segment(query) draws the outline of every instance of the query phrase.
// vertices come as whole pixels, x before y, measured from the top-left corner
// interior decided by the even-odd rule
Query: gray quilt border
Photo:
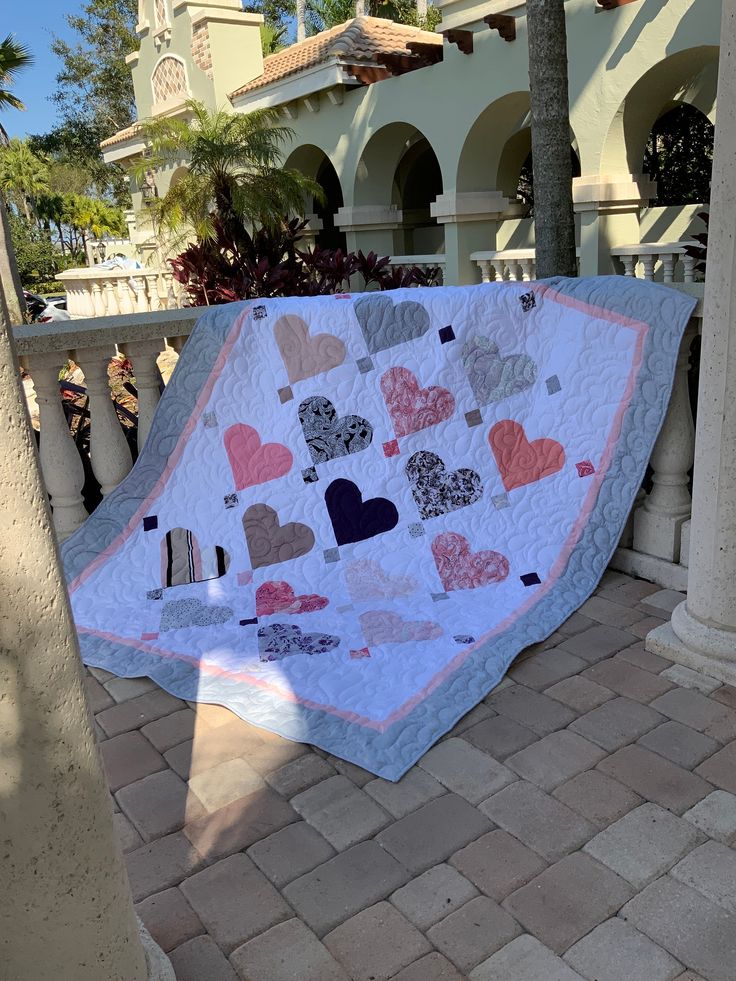
[[[499,683],[512,660],[523,649],[546,638],[592,594],[616,547],[667,411],[680,342],[696,301],[677,290],[630,278],[598,277],[587,279],[555,279],[534,283],[535,290],[546,284],[565,296],[648,323],[642,366],[608,473],[604,477],[593,512],[564,572],[552,590],[506,632],[483,645],[405,717],[381,732],[354,724],[326,711],[282,703],[276,706],[271,697],[220,677],[216,682],[183,661],[163,660],[148,652],[83,633],[79,637],[85,663],[110,669],[123,652],[128,663],[125,677],[149,676],[167,691],[184,699],[224,704],[246,720],[294,740],[313,744],[390,780],[398,780],[422,754]],[[233,304],[208,310],[198,322],[187,344],[187,355],[177,367],[156,410],[150,437],[133,471],[61,548],[67,580],[75,578],[121,531],[158,480],[236,319],[250,304]],[[395,299],[421,299],[422,290],[398,290]],[[473,287],[451,287],[447,290],[490,291],[499,287],[487,284]],[[528,283],[502,287],[527,292]],[[285,301],[269,300],[269,307]]]

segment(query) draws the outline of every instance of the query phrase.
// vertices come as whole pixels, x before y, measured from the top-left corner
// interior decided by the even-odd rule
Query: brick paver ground
[[[597,593],[547,642],[522,654],[501,684],[395,785],[313,747],[297,745],[249,724],[219,706],[187,704],[161,691],[149,679],[121,680],[94,668],[87,673],[88,693],[113,796],[115,824],[126,858],[138,914],[170,956],[180,981],[615,981],[736,981],[736,690],[645,652],[642,638],[679,602],[680,595],[616,573],[606,573]]]

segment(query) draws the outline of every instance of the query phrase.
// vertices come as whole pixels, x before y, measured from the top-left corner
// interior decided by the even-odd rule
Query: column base
[[[701,672],[722,682],[736,687],[736,633],[707,625],[696,619],[688,611],[684,601],[673,610],[671,621],[656,628],[647,635],[645,641],[646,650]]]
[[[147,981],[176,981],[176,976],[171,962],[160,946],[155,942],[138,916],[139,931],[141,943],[144,951],[148,972]]]

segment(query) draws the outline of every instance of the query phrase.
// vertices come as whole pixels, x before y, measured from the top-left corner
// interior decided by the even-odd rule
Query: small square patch
[[[342,614],[350,612],[354,610],[354,604],[349,604],[343,606],[337,607],[336,612]]]
[[[547,388],[548,394],[551,395],[558,393],[561,389],[561,385],[559,379],[557,375],[554,375],[546,379],[545,383]]]
[[[432,600],[436,602],[443,600],[447,600],[449,597],[446,591],[439,593],[432,593],[431,596]]]
[[[470,427],[474,427],[480,425],[483,421],[480,409],[475,409],[465,413],[466,424]]]
[[[396,439],[383,443],[383,450],[385,457],[392,457],[400,454],[400,450],[398,442]]]
[[[498,510],[509,507],[510,503],[507,494],[501,494],[497,495],[493,495],[491,499],[494,506]]]
[[[363,659],[371,657],[369,648],[365,647],[360,649],[350,649],[350,658],[356,660]]]
[[[156,640],[159,636],[159,632],[145,632],[141,634],[141,639],[145,641]]]
[[[447,343],[455,339],[455,334],[452,326],[449,325],[444,327],[439,330],[439,338],[442,344]]]
[[[217,416],[215,412],[210,411],[204,413],[202,418],[203,424],[205,428],[216,428],[218,423]]]
[[[146,595],[147,599],[152,600],[161,600],[163,596],[163,588],[157,588],[148,591]]]
[[[339,553],[339,549],[336,547],[332,547],[334,548],[325,549],[323,555],[324,553],[324,559],[326,563],[333,563],[339,561],[340,556]]]
[[[251,570],[238,572],[236,577],[238,586],[245,586],[251,584],[253,580],[253,574]]]
[[[238,497],[237,493],[231,493],[224,496],[224,504],[226,509],[232,508],[238,505]]]
[[[457,643],[464,645],[471,644],[475,642],[475,638],[470,635],[455,635],[453,639]]]
[[[362,357],[356,361],[356,365],[361,373],[366,373],[374,369],[374,365],[372,359],[369,357]]]
[[[143,518],[143,531],[149,531],[154,530],[158,528],[158,520],[157,516],[153,515],[154,516],[147,516]]]
[[[590,476],[595,473],[595,469],[591,461],[585,460],[575,464],[579,477],[585,477]]]
[[[238,622],[240,626],[256,625],[258,622],[258,617],[246,619],[242,619]]]
[[[536,300],[534,292],[532,291],[522,294],[521,294],[519,298],[523,312],[528,312],[536,307]]]
[[[264,319],[267,315],[267,311],[265,306],[261,305],[258,305],[253,308],[252,315],[255,320],[259,320]]]
[[[317,482],[319,478],[315,467],[313,466],[308,468],[302,469],[302,478],[305,483]]]
[[[530,573],[520,576],[521,581],[525,587],[536,585],[541,583],[541,579],[535,571],[534,573]]]
[[[422,523],[418,522],[409,525],[408,529],[411,537],[414,538],[422,537],[425,533],[425,529]]]
[[[340,299],[342,300],[347,299],[351,299],[352,298],[350,293],[342,293],[338,294],[334,294],[333,297],[335,299]]]
[[[282,388],[278,389],[278,394],[281,404],[284,404],[289,401],[293,399],[293,392],[290,386],[287,386]]]

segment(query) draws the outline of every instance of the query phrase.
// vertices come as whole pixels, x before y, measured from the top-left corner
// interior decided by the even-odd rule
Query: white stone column
[[[137,442],[139,451],[142,449],[148,434],[156,407],[160,399],[159,381],[156,361],[164,346],[163,337],[161,340],[141,341],[121,345],[121,350],[132,362],[138,396],[138,427]]]
[[[82,349],[74,352],[74,359],[83,370],[89,399],[90,421],[90,459],[93,471],[100,484],[102,496],[107,496],[123,479],[133,466],[129,447],[120,425],[111,396],[108,372],[109,363],[112,353],[108,346]]]
[[[402,249],[396,250],[396,233],[402,229],[403,213],[394,205],[343,206],[335,213],[335,226],[346,233],[348,249],[354,251],[361,249],[367,254],[372,250],[380,256],[404,253]],[[362,289],[362,279],[357,275],[354,279],[361,280],[355,288]]]
[[[59,539],[63,541],[82,524],[88,515],[83,503],[84,470],[80,456],[71,434],[62,406],[59,385],[59,372],[68,360],[65,350],[44,354],[36,354],[24,360],[31,374],[39,408],[40,441],[39,452],[46,490],[52,499],[54,525]]]
[[[444,284],[449,285],[467,285],[479,282],[479,270],[477,265],[470,257],[473,252],[495,250],[499,220],[515,207],[499,190],[479,192],[465,192],[449,191],[439,195],[430,206],[430,213],[444,229],[446,262]],[[493,273],[489,270],[488,274],[493,280]]]
[[[611,274],[615,271],[610,254],[611,247],[636,244],[640,242],[639,213],[643,204],[656,195],[656,184],[643,175],[620,174],[583,176],[573,179],[573,197],[576,220],[579,226],[580,276]]]
[[[113,830],[111,803],[85,699],[82,667],[23,393],[19,381],[15,348],[3,318],[0,314],[0,413],[4,421],[3,450],[0,459],[0,693],[0,812],[2,847],[2,902],[0,906],[0,976],[11,981],[143,981],[154,976],[141,942],[119,846]]]
[[[718,107],[711,198],[708,259],[705,293],[698,405],[687,600],[674,610],[671,622],[652,631],[646,638],[647,649],[736,685],[736,239],[733,228],[736,215],[736,171],[732,165],[736,151],[736,4],[731,0],[723,3],[718,90]]]

